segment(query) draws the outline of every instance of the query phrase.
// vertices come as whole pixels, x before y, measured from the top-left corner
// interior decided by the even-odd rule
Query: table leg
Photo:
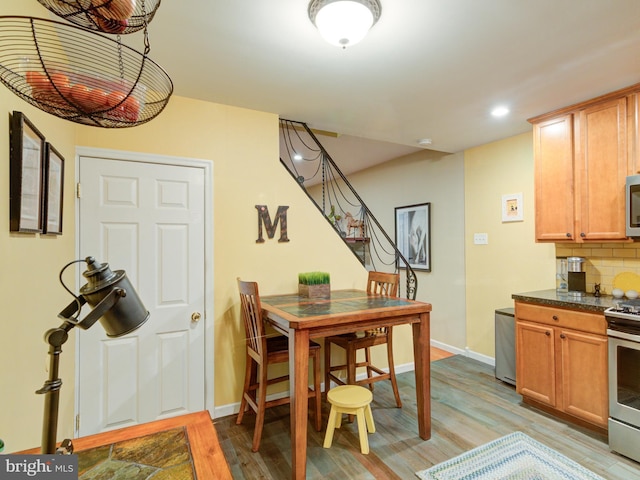
[[[431,438],[431,413],[430,390],[430,318],[429,313],[424,313],[420,315],[420,322],[412,324],[414,351],[416,393],[419,435],[422,439],[427,440]]]
[[[307,422],[308,408],[308,375],[309,353],[309,332],[305,330],[298,330],[290,329],[289,334],[289,358],[290,392],[291,403],[290,407],[291,429],[292,459],[292,479],[305,479],[306,475]]]

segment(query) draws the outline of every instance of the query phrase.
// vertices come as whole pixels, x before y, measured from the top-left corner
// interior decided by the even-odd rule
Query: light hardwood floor
[[[347,424],[335,432],[332,448],[323,449],[324,430],[319,433],[309,426],[307,479],[416,479],[414,472],[424,469],[515,431],[521,431],[572,459],[608,480],[640,480],[640,464],[609,451],[606,437],[567,423],[525,405],[513,387],[495,379],[493,367],[459,355],[432,362],[432,439],[423,442],[417,435],[414,379],[413,372],[397,375],[403,405],[403,409],[396,408],[390,384],[382,381],[375,386],[372,408],[377,431],[369,436],[371,452],[367,455],[360,454],[356,424]],[[235,415],[214,420],[223,451],[235,479],[290,479],[290,434],[288,405],[271,409],[267,412],[260,451],[254,454],[250,451],[254,416],[245,416],[244,425],[235,425]],[[325,403],[323,407],[324,424],[327,420],[329,408]]]

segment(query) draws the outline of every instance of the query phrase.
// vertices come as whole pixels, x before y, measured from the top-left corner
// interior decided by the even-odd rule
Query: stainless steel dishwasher
[[[516,384],[516,365],[515,342],[515,312],[513,307],[509,307],[495,310],[495,377],[500,380],[515,386]]]

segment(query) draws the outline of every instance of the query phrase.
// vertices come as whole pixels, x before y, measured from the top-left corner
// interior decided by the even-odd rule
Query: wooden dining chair
[[[373,383],[382,380],[390,380],[398,408],[402,407],[395,374],[393,355],[393,348],[392,327],[384,327],[366,331],[325,337],[325,393],[329,390],[331,381],[339,385],[354,384],[368,387],[373,391]],[[399,274],[370,271],[368,277],[367,292],[371,294],[397,297],[399,284]],[[377,367],[371,363],[370,348],[374,346],[387,344],[388,373]],[[339,365],[331,365],[331,345],[336,345],[344,349],[346,353],[346,363]],[[366,367],[367,377],[356,381],[356,368]],[[332,372],[346,370],[346,380],[341,379]],[[364,350],[364,361],[357,362],[357,354],[358,350]]]
[[[250,407],[256,414],[256,419],[252,447],[252,452],[257,452],[259,448],[264,421],[266,409],[272,407],[290,403],[290,396],[270,400],[266,399],[267,386],[289,380],[289,376],[285,375],[273,378],[268,378],[268,367],[273,364],[289,362],[288,338],[282,335],[269,336],[265,335],[265,326],[257,283],[244,281],[237,279],[241,302],[241,312],[245,330],[246,340],[246,363],[244,384],[239,413],[235,424],[241,424],[244,414]],[[321,407],[320,368],[320,345],[310,340],[309,357],[313,363],[313,389],[309,388],[308,398],[313,399],[314,425],[318,432],[322,429]]]

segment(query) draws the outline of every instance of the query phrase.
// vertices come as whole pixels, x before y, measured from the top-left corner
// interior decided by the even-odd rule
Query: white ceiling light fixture
[[[502,117],[510,113],[510,111],[508,107],[504,106],[496,106],[491,112],[491,114],[495,117]]]
[[[362,40],[369,30],[380,18],[381,6],[379,0],[311,0],[308,9],[309,18],[318,29],[322,37],[330,44],[344,48],[354,45]]]

